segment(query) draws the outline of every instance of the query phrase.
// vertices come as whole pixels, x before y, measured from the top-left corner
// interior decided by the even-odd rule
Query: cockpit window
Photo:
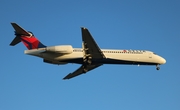
[[[156,55],[158,54],[154,53],[152,53]]]

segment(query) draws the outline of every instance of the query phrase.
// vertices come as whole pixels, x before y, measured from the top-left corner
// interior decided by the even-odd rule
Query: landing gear
[[[160,70],[160,69],[159,65],[156,65],[156,70]]]
[[[160,67],[157,67],[156,70],[160,70]]]

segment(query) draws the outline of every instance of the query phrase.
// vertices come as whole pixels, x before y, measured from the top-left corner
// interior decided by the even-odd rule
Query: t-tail
[[[25,30],[21,27],[15,23],[11,23],[11,24],[15,30],[15,34],[16,36],[10,44],[11,46],[15,46],[17,44],[21,42],[23,42],[24,45],[30,50],[30,49],[34,49],[46,47],[46,46],[41,43],[33,34],[34,33]]]

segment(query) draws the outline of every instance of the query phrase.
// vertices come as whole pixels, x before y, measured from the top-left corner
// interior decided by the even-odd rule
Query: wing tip
[[[67,76],[62,79],[64,80],[68,80],[70,78],[67,78]]]
[[[81,29],[87,30],[87,28],[85,27],[81,27]]]
[[[13,22],[9,23],[13,26],[13,25],[17,25],[17,23]]]
[[[71,78],[70,76],[71,74],[70,72],[68,75],[63,78],[63,80],[67,80]]]
[[[12,24],[17,24],[14,22],[9,22]]]

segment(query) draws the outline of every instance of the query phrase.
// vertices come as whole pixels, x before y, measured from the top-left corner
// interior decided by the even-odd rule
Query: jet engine
[[[60,46],[56,46],[46,47],[46,51],[49,52],[58,53],[65,54],[69,54],[73,52],[73,49],[71,45],[58,45]]]

